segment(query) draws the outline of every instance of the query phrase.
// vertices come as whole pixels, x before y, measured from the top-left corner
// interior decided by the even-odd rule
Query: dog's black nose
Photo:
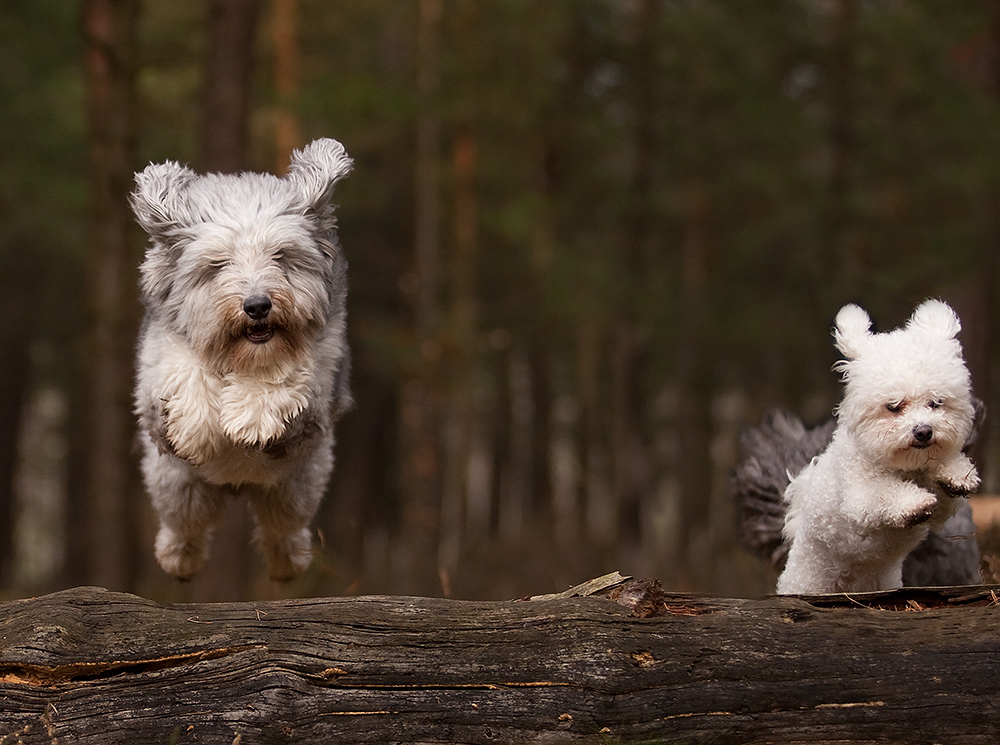
[[[933,435],[933,428],[927,424],[923,424],[914,428],[912,433],[915,440],[920,443],[925,444],[931,440]]]
[[[242,307],[245,313],[252,319],[256,321],[262,320],[267,317],[272,306],[270,298],[264,295],[254,295],[245,299]]]

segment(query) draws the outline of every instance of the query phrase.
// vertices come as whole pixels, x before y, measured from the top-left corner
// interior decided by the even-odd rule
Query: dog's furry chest
[[[231,482],[226,474],[244,469],[273,471],[277,462],[323,427],[312,404],[315,396],[313,371],[309,364],[292,365],[260,374],[232,373],[220,375],[208,369],[182,343],[161,347],[159,358],[149,370],[149,428],[151,437],[176,455],[204,469],[207,475],[216,474],[215,481]]]

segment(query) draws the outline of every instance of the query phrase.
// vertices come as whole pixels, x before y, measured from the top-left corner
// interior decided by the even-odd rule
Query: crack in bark
[[[255,644],[204,650],[141,660],[117,660],[102,662],[79,662],[59,665],[19,664],[0,665],[0,683],[41,687],[53,687],[61,684],[97,681],[114,676],[126,674],[143,674],[197,663],[202,661],[216,659],[257,649],[266,649],[266,645]]]

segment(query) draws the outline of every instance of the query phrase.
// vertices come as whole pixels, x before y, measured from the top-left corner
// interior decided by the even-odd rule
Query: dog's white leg
[[[212,529],[217,523],[225,505],[226,492],[221,488],[207,484],[196,477],[191,466],[171,455],[159,453],[151,444],[143,461],[143,471],[147,487],[158,515],[160,524],[155,543],[155,555],[163,570],[182,580],[191,579],[205,560]]]
[[[263,551],[270,576],[274,581],[287,581],[306,570],[312,562],[311,532],[308,526],[319,503],[319,499],[304,501],[280,488],[273,488],[255,492],[251,500],[258,525],[255,534],[255,539]]]
[[[902,481],[892,476],[867,477],[867,479],[844,483],[843,512],[848,521],[856,526],[861,536],[886,527],[912,528],[927,522],[933,516],[939,500],[936,495],[912,482]]]
[[[271,578],[278,581],[286,581],[306,570],[313,560],[312,536],[309,524],[319,507],[333,464],[333,436],[328,433],[309,461],[302,466],[289,481],[275,487],[255,489],[251,492],[251,502],[258,526],[254,537],[263,551]]]

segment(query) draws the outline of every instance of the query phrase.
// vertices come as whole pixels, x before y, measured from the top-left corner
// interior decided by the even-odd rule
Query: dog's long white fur
[[[304,570],[311,561],[309,523],[317,510],[333,466],[333,423],[350,405],[345,318],[346,262],[338,244],[334,214],[330,199],[334,185],[350,171],[352,164],[340,142],[323,138],[294,153],[289,173],[283,178],[255,173],[198,175],[174,162],[151,165],[137,175],[131,202],[137,219],[152,239],[140,272],[146,315],[139,341],[135,401],[144,453],[142,464],[145,482],[161,521],[155,551],[162,568],[183,579],[192,576],[204,562],[211,532],[230,496],[243,496],[252,506],[271,577],[284,580]],[[266,298],[268,308],[265,317],[253,318],[243,304],[250,297]]]

